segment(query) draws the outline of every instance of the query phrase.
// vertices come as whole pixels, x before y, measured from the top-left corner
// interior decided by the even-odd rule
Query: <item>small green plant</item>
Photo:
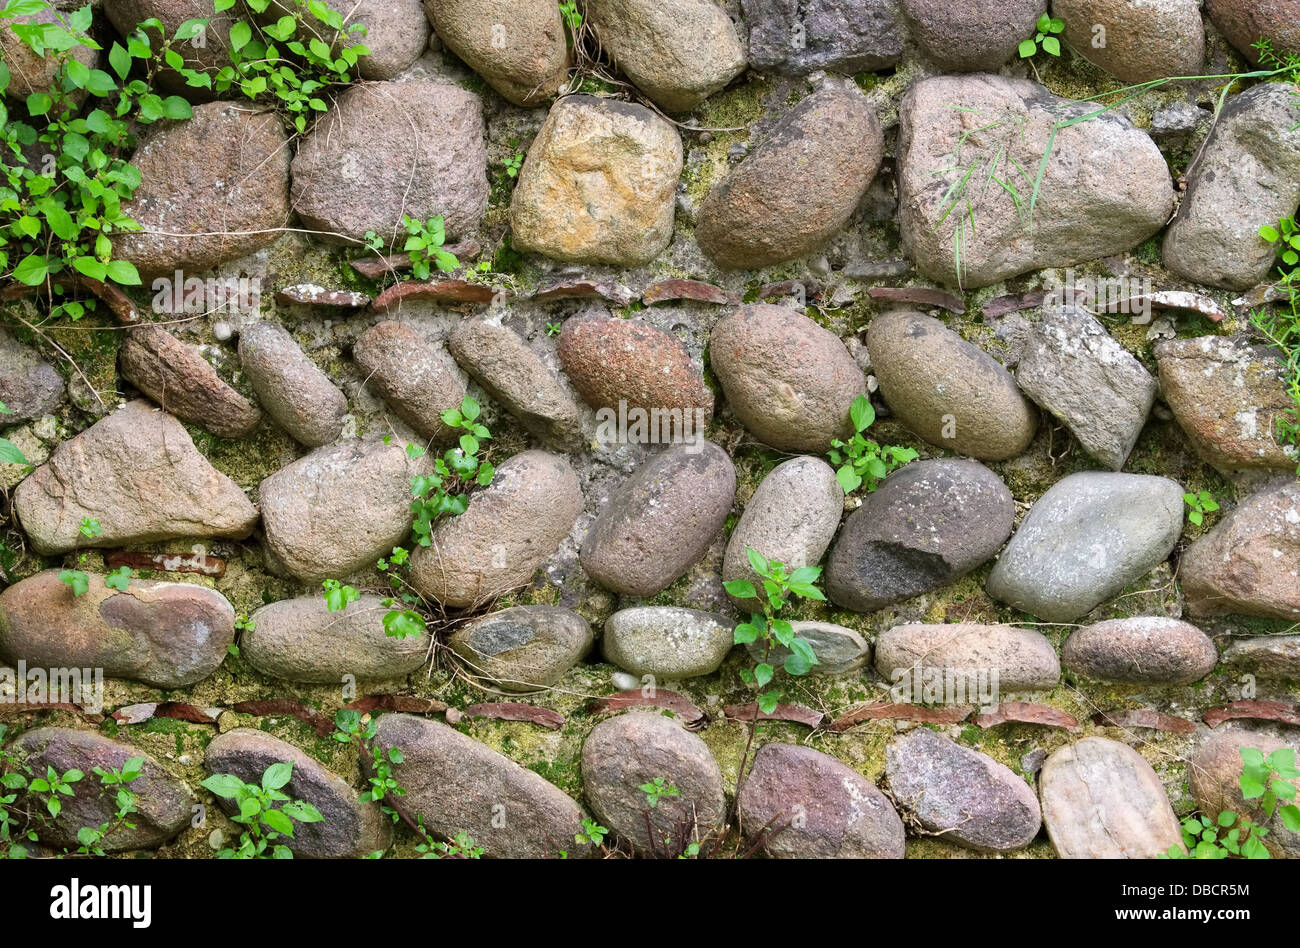
[[[675,786],[666,782],[664,777],[655,777],[650,781],[638,787],[645,795],[647,804],[650,809],[656,809],[662,797],[675,797],[680,795],[679,789]]]
[[[1279,268],[1285,278],[1300,264],[1300,227],[1293,218],[1285,217],[1278,220],[1278,226],[1264,225],[1259,230],[1259,235],[1276,248]]]
[[[1238,782],[1245,801],[1259,801],[1251,813],[1245,814],[1224,810],[1215,817],[1195,814],[1183,820],[1181,826],[1186,853],[1175,845],[1165,855],[1170,858],[1222,859],[1232,857],[1252,859],[1270,859],[1270,854],[1263,840],[1270,832],[1266,825],[1277,814],[1286,829],[1300,833],[1300,808],[1295,803],[1297,792],[1296,781],[1300,774],[1295,765],[1295,750],[1282,747],[1267,756],[1256,748],[1241,748],[1240,753],[1244,766]]]
[[[326,579],[322,584],[327,611],[336,612],[344,610],[349,604],[358,600],[360,596],[359,592],[354,586],[346,585],[335,579]]]
[[[128,785],[140,777],[145,760],[143,755],[126,760],[120,769],[95,767],[93,772],[99,777],[104,791],[112,791],[116,808],[114,815],[98,827],[81,827],[77,833],[79,847],[77,852],[84,855],[105,856],[104,841],[114,832],[123,827],[135,828],[129,817],[138,812],[136,796]]]
[[[523,152],[516,152],[503,161],[503,171],[507,178],[512,179],[516,179],[521,169],[524,157]]]
[[[476,846],[474,839],[466,831],[457,832],[450,842],[435,841],[426,834],[425,841],[417,844],[416,849],[424,858],[439,859],[443,858],[462,859],[480,859],[484,852],[484,848]]]
[[[581,845],[602,846],[609,830],[592,818],[583,818],[581,831],[575,835],[575,842]]]
[[[1020,58],[1028,59],[1036,55],[1040,49],[1052,56],[1059,57],[1061,53],[1061,43],[1058,37],[1065,29],[1065,22],[1058,18],[1054,18],[1045,13],[1037,20],[1035,37],[1022,40],[1018,48]]]
[[[1202,490],[1196,493],[1184,493],[1183,498],[1188,510],[1187,516],[1190,523],[1197,526],[1202,525],[1206,514],[1218,511],[1220,507],[1210,492]]]
[[[581,12],[578,9],[576,0],[559,0],[559,7],[564,20],[571,31],[575,31],[581,26],[583,19]]]
[[[407,253],[412,265],[412,273],[417,280],[428,280],[434,268],[443,272],[452,272],[460,266],[460,262],[454,254],[442,249],[446,240],[445,226],[443,217],[435,217],[422,221],[403,214],[403,224],[408,232],[402,251]]]
[[[300,800],[293,800],[281,790],[292,778],[293,765],[290,761],[273,764],[263,773],[260,784],[248,784],[234,774],[215,774],[200,782],[202,786],[221,798],[234,801],[239,812],[231,819],[245,827],[237,846],[224,848],[217,853],[219,859],[254,859],[263,858],[292,859],[292,851],[279,839],[294,839],[294,822],[308,824],[322,821],[323,817],[313,805]]]
[[[79,526],[79,531],[85,538],[92,539],[102,536],[103,531],[99,520],[83,517]]]
[[[818,662],[812,643],[796,634],[790,622],[777,617],[793,596],[824,602],[825,597],[815,584],[822,571],[820,566],[804,566],[788,572],[782,563],[769,560],[752,548],[747,548],[746,553],[751,567],[761,580],[762,594],[747,580],[728,581],[723,585],[730,595],[743,600],[755,600],[763,611],[751,613],[750,620],[737,626],[734,631],[734,643],[744,645],[759,644],[761,659],[753,669],[741,669],[742,681],[762,688],[768,686],[774,678],[776,670],[769,660],[777,646],[788,651],[782,666],[789,676],[803,676]],[[777,688],[759,694],[758,707],[764,714],[772,713],[783,696]]]
[[[558,321],[548,321],[546,325],[546,335],[549,337],[554,337],[559,335],[562,330],[562,322]]]
[[[72,590],[74,597],[80,597],[89,591],[89,576],[84,571],[65,569],[58,574],[58,579]]]
[[[74,768],[60,774],[51,766],[47,766],[45,776],[35,778],[29,781],[27,789],[33,795],[43,800],[46,809],[51,819],[57,818],[62,811],[62,797],[76,794],[71,784],[77,783],[84,778],[83,772]]]
[[[30,463],[21,450],[12,442],[4,438],[0,438],[0,463],[15,464],[29,467]],[[15,413],[0,401],[0,414],[12,414]]]
[[[39,838],[34,828],[30,826],[27,812],[18,805],[19,794],[27,790],[32,771],[29,766],[5,747],[7,726],[0,723],[0,845],[2,858],[17,859],[27,858],[28,849],[20,840],[35,843]]]
[[[833,440],[828,455],[836,470],[836,479],[847,496],[865,483],[869,491],[874,491],[880,481],[893,471],[917,459],[919,455],[914,449],[895,446],[882,446],[862,434],[875,422],[875,411],[867,396],[859,395],[850,406],[850,417],[855,433],[847,442],[837,439]]]
[[[122,566],[106,575],[104,581],[106,587],[124,592],[128,589],[130,583],[133,576],[133,572],[129,566]]]

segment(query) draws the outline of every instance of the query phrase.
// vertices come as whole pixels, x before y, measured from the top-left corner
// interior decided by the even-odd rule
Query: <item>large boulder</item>
[[[1259,63],[1260,54],[1255,45],[1261,38],[1269,42],[1275,54],[1284,57],[1288,54],[1300,55],[1300,0],[1205,0],[1205,11],[1211,22],[1251,63]]]
[[[1287,83],[1263,83],[1240,94],[1226,104],[1189,175],[1186,195],[1163,243],[1163,263],[1177,275],[1197,283],[1242,290],[1263,282],[1275,270],[1276,248],[1257,233],[1262,225],[1276,226],[1279,218],[1293,216],[1300,201],[1300,103]]]
[[[799,75],[826,70],[848,75],[885,69],[897,64],[903,53],[903,33],[898,20],[895,0],[740,0],[744,20],[749,29],[748,43],[750,63],[753,69]]]
[[[1169,479],[1155,476],[1104,472],[1080,472],[1061,479],[1036,501],[996,563],[985,587],[989,595],[1047,622],[1072,622],[1119,593],[1127,586],[1145,576],[1168,557],[1182,531],[1184,505],[1181,485]]]
[[[855,399],[867,393],[865,376],[840,339],[798,311],[776,305],[756,304],[741,307],[718,322],[711,333],[709,353],[711,365],[737,418],[760,440],[780,450],[825,453],[833,439],[851,436],[850,408]]]
[[[209,774],[232,774],[248,784],[261,785],[262,777],[271,766],[282,763],[292,763],[291,778],[279,790],[293,801],[302,801],[315,807],[324,819],[311,823],[293,822],[293,837],[280,840],[298,857],[356,859],[387,849],[392,840],[392,825],[375,802],[362,803],[356,790],[298,747],[264,732],[248,728],[239,728],[216,736],[206,747],[204,762]],[[229,814],[238,812],[236,800],[219,798],[218,802]]]
[[[1005,460],[1021,453],[1028,447],[1038,428],[1038,415],[1005,368],[992,357],[933,318],[921,313],[900,310],[883,313],[871,320],[866,339],[872,367],[884,399],[893,413],[910,429],[933,444],[985,461]]]
[[[427,469],[427,458],[411,460],[402,445],[353,441],[316,449],[264,479],[259,490],[266,544],[278,568],[311,585],[329,578],[342,578],[371,564],[407,539],[412,523],[410,477]]]
[[[119,365],[123,377],[165,410],[183,420],[193,422],[221,438],[236,439],[246,437],[262,419],[261,410],[220,378],[198,349],[179,340],[161,326],[147,325],[127,329],[119,354]]]
[[[833,470],[824,460],[804,455],[783,462],[764,477],[747,504],[729,539],[723,562],[722,575],[724,582],[748,581],[761,591],[761,581],[748,559],[748,550],[752,549],[770,561],[779,562],[789,570],[819,564],[838,527],[844,504],[844,495]],[[743,611],[762,611],[757,599],[731,596],[732,602]]]
[[[118,806],[114,793],[106,793],[95,775],[96,769],[122,771],[129,760],[143,756],[138,777],[128,784],[135,798],[136,811],[130,815],[129,825],[119,825],[98,844],[107,853],[158,847],[189,827],[196,802],[184,781],[168,772],[154,757],[129,744],[118,742],[93,731],[62,727],[43,727],[27,731],[11,743],[8,750],[33,771],[43,775],[49,767],[61,775],[76,769],[85,776],[71,785],[73,794],[59,796],[62,807],[56,819],[35,821],[33,825],[42,842],[58,847],[74,849],[80,845],[77,834],[82,827],[96,828],[114,822]],[[43,800],[31,798],[30,805],[45,810]]]
[[[924,830],[971,849],[984,852],[1006,852],[1024,847],[1035,838],[1041,826],[1041,811],[1034,789],[1008,767],[979,752],[960,745],[928,729],[920,728],[887,746],[885,772],[891,794],[899,807],[917,821]]]
[[[1293,482],[1266,489],[1248,498],[1185,552],[1180,563],[1179,575],[1189,611],[1195,615],[1211,616],[1231,613],[1280,619],[1295,622],[1300,618],[1300,484]]]
[[[1203,71],[1206,46],[1205,29],[1198,0],[1148,0],[1139,4],[1126,0],[1053,0],[1052,13],[1067,24],[1062,38],[1070,47],[1096,65],[1127,83],[1137,84],[1175,76],[1195,76]]]
[[[956,5],[940,0],[901,0],[901,9],[912,35],[925,57],[947,72],[995,71],[1015,57],[1019,42],[1034,35],[1037,21],[1047,10],[1047,0],[985,0],[979,3]]]
[[[1173,847],[1182,848],[1181,830],[1159,777],[1141,755],[1123,743],[1100,737],[1088,737],[1053,752],[1044,763],[1040,776],[1040,797],[1044,824],[1059,858],[1078,859],[1159,858]]]
[[[565,24],[557,3],[552,0],[424,0],[426,14],[440,40],[479,74],[502,96],[516,105],[538,105],[553,97],[566,83],[570,61]]]
[[[403,214],[419,220],[442,217],[448,239],[476,233],[487,205],[489,193],[482,99],[461,87],[424,80],[366,83],[348,88],[300,144],[292,164],[292,205],[297,215],[327,243],[351,244],[362,240],[371,231],[388,243],[404,237]]]
[[[584,503],[576,472],[562,456],[531,449],[513,456],[498,467],[491,485],[472,494],[466,513],[441,519],[433,528],[430,547],[419,547],[411,557],[410,583],[421,593],[453,608],[478,606],[517,587],[525,586],[570,533]]]
[[[769,742],[759,749],[741,791],[738,808],[741,825],[747,837],[760,840],[764,853],[771,858],[902,859],[905,853],[904,825],[889,800],[870,781],[834,757],[805,746]]]
[[[938,459],[914,462],[891,475],[847,519],[831,552],[826,572],[826,593],[832,602],[856,611],[869,612],[947,585],[993,557],[1011,534],[1015,511],[1013,496],[997,475],[974,460]]]
[[[683,112],[693,109],[744,71],[747,61],[735,27],[721,6],[711,0],[587,0],[584,6],[585,18],[601,48],[646,96],[668,112]]]
[[[782,118],[754,151],[708,193],[699,208],[695,239],[704,253],[721,266],[736,269],[755,269],[805,257],[818,250],[847,224],[880,167],[884,141],[872,103],[851,84],[825,88],[804,99]]]
[[[1066,127],[1066,122],[1097,110],[1096,103],[1060,99],[1035,82],[992,75],[936,76],[912,85],[900,109],[898,168],[901,231],[905,249],[923,276],[951,285],[975,289],[1044,267],[1068,266],[1129,250],[1161,230],[1174,210],[1174,188],[1165,159],[1149,136],[1113,112]],[[1015,195],[1003,187],[981,185],[993,174],[1007,181]]]
[[[1284,364],[1278,350],[1243,339],[1209,336],[1164,340],[1154,346],[1162,396],[1197,453],[1209,464],[1223,472],[1260,468],[1295,469],[1298,451],[1293,445],[1279,444],[1277,423],[1285,420],[1295,404],[1284,387]]]
[[[1016,380],[1023,392],[1068,428],[1087,453],[1114,471],[1122,468],[1139,436],[1160,387],[1143,365],[1106,331],[1102,323],[1085,310],[1071,307],[1050,307],[1027,341],[1016,368]]]
[[[321,369],[304,353],[287,329],[278,323],[266,319],[244,328],[239,339],[239,353],[241,365],[260,403],[267,413],[296,440],[310,448],[330,443],[341,435],[348,410],[347,398]]]
[[[392,607],[384,605],[383,597],[364,594],[340,612],[330,613],[323,595],[276,601],[258,609],[249,616],[253,626],[242,633],[239,653],[251,666],[271,677],[311,684],[340,684],[347,676],[368,681],[400,678],[421,668],[428,658],[429,640],[421,636],[400,638],[387,635],[383,620]]]
[[[0,593],[0,657],[40,668],[100,668],[107,677],[139,681],[162,689],[182,688],[206,678],[221,664],[234,637],[235,613],[226,598],[214,590],[191,584],[132,579],[124,591],[106,586],[103,575],[88,575],[88,591],[78,596],[60,579],[60,570],[50,569],[21,581]]]
[[[650,262],[666,248],[672,238],[676,190],[683,163],[682,139],[670,123],[645,107],[615,100],[576,95],[563,98],[552,107],[528,152],[513,194],[510,211],[513,246],[519,250],[536,252],[558,260],[636,268]]]
[[[437,839],[449,841],[464,831],[488,858],[560,858],[562,851],[575,855],[588,855],[591,847],[574,842],[585,817],[578,805],[557,787],[494,750],[440,722],[403,714],[386,714],[379,719],[374,746],[383,755],[396,748],[404,760],[392,768],[393,777],[407,791],[398,803],[413,821],[420,816],[426,829]]]
[[[146,131],[131,159],[141,176],[141,183],[121,212],[140,224],[141,231],[113,234],[114,257],[134,263],[143,279],[173,276],[173,272],[207,270],[265,248],[277,239],[289,220],[289,143],[277,114],[227,102],[214,102],[195,106],[190,120],[155,124]],[[212,16],[210,9],[195,16]]]
[[[689,843],[721,830],[727,812],[721,771],[704,741],[671,718],[648,712],[632,712],[601,722],[588,735],[582,747],[581,768],[585,795],[595,817],[634,847],[639,853],[671,858],[680,855]],[[641,787],[658,779],[677,790],[676,795],[661,795],[652,807]]]
[[[726,452],[710,442],[700,441],[691,444],[669,446],[643,463],[608,500],[580,546],[580,560],[585,571],[606,589],[630,596],[654,596],[673,583],[702,558],[719,535],[732,505],[735,487],[735,469]]]
[[[212,467],[196,448],[183,426],[173,417],[137,399],[57,447],[49,460],[14,489],[13,508],[36,553],[54,555],[85,546],[114,547],[188,537],[218,537],[242,539],[250,535],[259,515],[236,483]],[[80,533],[82,519],[99,520],[101,533],[89,538]]]

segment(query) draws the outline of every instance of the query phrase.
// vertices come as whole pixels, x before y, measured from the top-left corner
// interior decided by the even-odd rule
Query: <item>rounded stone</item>
[[[870,612],[947,585],[992,558],[1011,534],[1015,512],[1013,496],[997,475],[977,462],[958,459],[938,459],[913,462],[891,475],[847,518],[830,556],[826,572],[826,593],[832,602],[858,612]]]
[[[324,819],[313,823],[294,822],[292,837],[282,841],[298,857],[309,858],[361,859],[388,848],[392,839],[392,826],[377,803],[362,803],[350,784],[293,744],[255,729],[240,728],[215,736],[206,748],[204,762],[209,774],[231,774],[249,784],[260,785],[263,775],[271,766],[281,763],[292,764],[291,778],[279,791],[292,800],[305,802],[315,807]],[[237,812],[236,801],[218,798],[218,803],[229,813]]]
[[[1259,64],[1259,51],[1253,47],[1261,38],[1269,41],[1275,53],[1283,57],[1289,54],[1300,55],[1300,0],[1205,0],[1205,13],[1216,28],[1253,64]]]
[[[957,844],[980,852],[1009,852],[1031,843],[1041,827],[1041,811],[1035,791],[1015,772],[986,755],[960,745],[928,729],[920,728],[887,746],[885,772],[892,798],[925,829]]]
[[[822,460],[809,456],[800,456],[778,464],[759,484],[729,538],[722,569],[723,582],[750,581],[759,590],[761,581],[749,562],[747,551],[751,548],[770,561],[779,562],[790,570],[818,564],[835,534],[844,505],[844,495],[832,468]],[[758,611],[759,603],[753,597],[745,599],[728,594],[731,600],[741,611]]]
[[[512,607],[476,620],[456,630],[448,639],[448,645],[465,663],[472,675],[485,678],[504,690],[514,692],[529,692],[554,685],[587,654],[593,643],[593,633],[586,620],[571,610],[559,607],[538,605]]]
[[[675,720],[655,713],[630,712],[597,724],[585,739],[581,755],[581,771],[585,795],[595,817],[642,854],[679,855],[689,842],[721,830],[727,810],[721,771],[703,740],[682,728]],[[677,789],[678,794],[661,796],[655,807],[650,807],[640,787],[658,778]]]
[[[422,594],[452,608],[478,606],[518,587],[526,586],[567,537],[584,505],[582,493],[574,470],[564,457],[533,449],[515,455],[497,467],[492,484],[472,494],[465,514],[445,518],[435,523],[430,546],[417,548],[411,558],[410,583]]]
[[[442,412],[459,408],[467,392],[452,360],[442,348],[429,342],[410,326],[387,319],[374,325],[359,337],[353,345],[353,358],[366,374],[365,384],[373,388],[398,417],[420,435],[435,442],[445,441],[458,432],[441,421]]]
[[[881,394],[889,408],[906,426],[928,442],[983,461],[1007,460],[1025,451],[1038,428],[1038,412],[1018,388],[1012,376],[993,357],[931,317],[917,312],[891,311],[874,318],[869,325],[866,342]]]
[[[553,97],[566,82],[570,59],[565,25],[558,4],[552,0],[424,0],[425,12],[439,39],[506,99],[515,105],[538,105]]]
[[[712,365],[734,414],[751,433],[777,450],[825,453],[833,439],[848,437],[852,432],[849,411],[854,399],[867,393],[865,376],[839,338],[799,312],[775,305],[757,304],[744,306],[720,320],[713,329],[709,351]]]
[[[995,72],[1016,56],[1019,42],[1034,35],[1037,21],[1047,10],[1047,0],[985,0],[976,4],[954,5],[943,0],[902,0],[901,9],[914,39],[926,57],[947,72]]]
[[[665,606],[646,606],[619,610],[606,621],[601,644],[605,659],[633,674],[667,680],[677,680],[711,674],[717,670],[734,644],[734,621],[711,613],[685,608]]]
[[[276,601],[257,610],[248,617],[255,625],[241,635],[240,653],[255,669],[271,677],[304,683],[337,684],[349,675],[369,681],[404,677],[425,665],[430,648],[429,640],[422,636],[398,638],[387,635],[383,620],[392,607],[384,605],[382,596],[363,595],[340,612],[329,612],[323,595]]]
[[[997,687],[1005,691],[1035,691],[1053,689],[1060,681],[1060,662],[1052,643],[1040,632],[1008,626],[956,623],[952,624],[912,624],[896,626],[881,633],[876,640],[875,668],[886,680],[898,684],[904,677],[916,683],[933,674],[941,676],[955,672],[997,672]]]
[[[849,220],[880,167],[883,151],[883,137],[872,103],[853,86],[825,88],[804,99],[778,123],[752,153],[706,195],[699,212],[695,238],[706,255],[723,267],[751,270],[805,257],[824,246]]]
[[[670,446],[643,463],[608,500],[583,541],[579,555],[584,570],[606,589],[628,596],[651,597],[671,585],[703,557],[722,530],[734,497],[735,471],[731,459],[719,446],[700,440],[691,444]]]
[[[1120,593],[1127,586],[1145,576],[1168,557],[1182,531],[1184,505],[1181,486],[1168,478],[1112,472],[1080,472],[1061,479],[1036,501],[991,572],[985,588],[992,597],[1048,622],[1071,622]]]
[[[1182,848],[1181,831],[1161,781],[1147,761],[1134,750],[1121,742],[1099,737],[1086,737],[1051,754],[1044,763],[1039,776],[1043,822],[1060,859],[1158,858],[1174,847]]]
[[[1185,685],[1198,681],[1210,673],[1218,662],[1218,653],[1212,641],[1201,630],[1186,622],[1160,616],[1146,616],[1106,621],[1078,629],[1071,634],[1062,647],[1061,658],[1065,667],[1089,677],[1107,682]]]
[[[739,798],[739,819],[749,839],[762,838],[761,848],[769,858],[818,859],[904,859],[905,850],[904,825],[889,800],[870,781],[834,757],[805,746],[770,743],[760,747]]]
[[[1139,4],[1128,0],[1053,0],[1052,15],[1065,21],[1064,41],[1091,62],[1127,83],[1137,84],[1175,76],[1195,76],[1203,71],[1206,47],[1205,30],[1199,0],[1147,0]]]
[[[234,637],[235,612],[226,598],[216,591],[192,584],[131,579],[125,591],[107,587],[103,575],[87,574],[89,589],[78,597],[60,578],[60,570],[50,569],[20,581],[0,593],[0,653],[10,662],[24,661],[33,668],[100,668],[105,676],[136,681],[166,689],[185,687],[206,678],[221,664]]]
[[[240,335],[239,354],[242,367],[264,410],[296,440],[310,448],[330,443],[341,435],[348,409],[347,399],[322,370],[304,353],[287,329],[274,321],[261,321],[245,328]]]

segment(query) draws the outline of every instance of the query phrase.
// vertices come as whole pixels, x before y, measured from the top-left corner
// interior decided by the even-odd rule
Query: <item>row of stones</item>
[[[771,743],[760,748],[740,792],[737,814],[742,832],[769,856],[780,858],[902,858],[905,853],[905,820],[921,832],[979,852],[1010,852],[1030,844],[1043,828],[1062,858],[1152,858],[1183,845],[1180,828],[1160,779],[1144,758],[1124,743],[1101,737],[1087,737],[1054,752],[1041,764],[1038,793],[1007,766],[924,727],[891,741],[885,752],[885,792],[836,758],[805,746]],[[392,775],[407,791],[398,804],[405,815],[445,840],[467,831],[489,857],[548,858],[592,855],[592,847],[579,840],[585,813],[574,800],[541,777],[444,723],[393,713],[378,720],[376,753],[402,752]],[[632,712],[598,723],[586,737],[581,754],[582,789],[593,816],[641,855],[675,855],[692,842],[721,833],[728,816],[723,774],[704,741],[664,715]],[[295,766],[285,794],[314,804],[324,821],[301,826],[287,843],[299,856],[353,858],[388,848],[392,826],[347,783],[294,745],[255,730],[237,729],[212,739],[205,756],[206,769],[256,782],[271,763],[290,762]],[[106,848],[116,851],[160,846],[190,825],[194,798],[189,788],[148,755],[133,787],[139,808],[133,823],[105,839]],[[1203,740],[1188,765],[1191,794],[1204,813],[1241,809],[1239,747],[1250,746],[1268,753],[1287,744],[1265,734],[1226,730]],[[92,732],[48,726],[22,734],[9,748],[36,770],[119,770],[137,749]],[[75,846],[77,828],[110,822],[115,803],[88,786],[77,785],[57,819],[40,825],[41,841],[57,847]],[[1276,855],[1300,856],[1300,835],[1276,822],[1266,841]],[[678,791],[649,808],[642,786],[659,778]]]

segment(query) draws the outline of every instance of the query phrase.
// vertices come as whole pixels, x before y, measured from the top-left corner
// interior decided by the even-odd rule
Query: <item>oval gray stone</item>
[[[1069,622],[1091,611],[1155,568],[1168,557],[1182,531],[1184,505],[1181,486],[1168,478],[1111,472],[1081,472],[1062,478],[1036,501],[991,572],[986,589],[991,596],[1048,622]]]
[[[616,611],[606,622],[601,643],[605,659],[638,676],[649,675],[670,681],[710,674],[717,670],[734,643],[734,622],[725,617],[693,609],[665,606],[643,606]]]
[[[997,687],[1005,691],[1046,690],[1056,686],[1060,678],[1059,658],[1050,641],[1038,631],[1002,625],[956,624],[915,624],[896,626],[880,634],[876,642],[875,668],[888,681],[898,683],[904,673],[915,683],[933,674],[962,673],[973,677],[975,673],[998,671]],[[976,703],[973,693],[966,703]]]
[[[386,319],[372,327],[360,336],[353,345],[353,358],[366,374],[366,384],[374,389],[399,417],[422,437],[438,442],[450,439],[459,430],[449,428],[441,419],[442,412],[459,408],[467,391],[457,373],[453,361],[442,348],[429,342],[411,327]]]
[[[1266,635],[1257,637],[1235,640],[1224,652],[1222,658],[1226,665],[1267,678],[1283,680],[1300,680],[1300,635]]]
[[[1078,629],[1071,634],[1062,647],[1061,658],[1065,667],[1097,680],[1124,683],[1148,683],[1182,685],[1198,681],[1213,670],[1218,660],[1217,649],[1207,635],[1194,625],[1174,619],[1156,615],[1106,621]]]
[[[731,507],[735,486],[735,471],[729,456],[720,447],[703,440],[669,447],[645,461],[610,498],[588,532],[579,552],[583,569],[605,588],[624,595],[645,597],[655,595],[673,583],[702,558],[721,531]]]
[[[582,747],[581,770],[585,795],[595,817],[641,853],[672,857],[679,855],[690,841],[719,831],[727,814],[722,775],[704,740],[682,728],[675,720],[654,713],[632,712],[598,723],[588,735]],[[679,790],[677,796],[662,796],[652,809],[640,787],[658,778]]]
[[[330,613],[322,595],[273,602],[251,613],[254,628],[241,634],[240,653],[254,668],[272,677],[306,683],[339,684],[347,674],[362,680],[397,679],[422,667],[428,658],[429,640],[423,636],[400,639],[387,635],[382,621],[390,609],[379,596],[363,595],[340,612]]]
[[[287,572],[307,583],[316,584],[328,578],[342,578],[388,554],[394,546],[406,540],[411,527],[410,477],[428,468],[427,457],[411,461],[404,448],[396,444],[356,441],[318,448],[263,480],[259,488],[266,547]]]
[[[496,91],[513,104],[535,106],[553,97],[565,83],[570,59],[566,41],[568,35],[557,3],[547,0],[424,0],[426,14],[439,38],[451,51],[485,79]],[[484,27],[500,25],[504,32]]]
[[[377,803],[361,803],[357,790],[295,745],[255,729],[239,728],[214,737],[205,750],[205,766],[209,774],[231,774],[250,784],[259,785],[266,770],[278,763],[291,763],[293,767],[290,780],[280,790],[292,800],[300,800],[315,807],[323,817],[322,821],[311,823],[294,822],[294,837],[281,840],[296,856],[307,858],[358,859],[388,848],[392,839],[392,825]],[[227,813],[238,812],[233,800],[217,798],[217,802]]]
[[[405,714],[384,714],[378,721],[375,745],[383,753],[398,747],[405,760],[392,768],[393,776],[407,792],[399,804],[411,819],[422,816],[424,825],[437,840],[451,840],[460,832],[467,832],[488,858],[559,858],[562,850],[573,856],[590,855],[591,847],[575,842],[575,835],[582,830],[583,811],[558,787],[494,750],[444,724]]]
[[[24,733],[12,742],[9,749],[40,775],[50,766],[60,774],[76,769],[88,776],[73,784],[73,796],[59,796],[63,807],[57,818],[33,822],[41,841],[62,848],[78,847],[77,830],[114,822],[117,805],[112,793],[104,793],[98,779],[93,776],[96,767],[109,771],[122,769],[129,759],[144,756],[139,777],[129,784],[138,810],[129,817],[133,826],[119,826],[99,843],[107,853],[156,848],[188,828],[193,815],[194,798],[183,780],[172,775],[152,756],[129,744],[114,741],[96,732],[62,727],[41,727]],[[44,803],[33,799],[32,804],[44,810]]]
[[[780,450],[824,453],[834,438],[847,438],[852,432],[849,411],[854,399],[867,393],[865,375],[838,337],[799,312],[775,305],[755,304],[744,306],[720,320],[713,329],[709,350],[711,365],[722,386],[733,413],[755,437]]]
[[[88,573],[89,589],[78,597],[59,578],[60,570],[50,569],[23,580],[0,592],[0,654],[13,663],[23,659],[32,668],[101,668],[105,676],[137,681],[165,689],[184,687],[206,678],[221,664],[234,637],[235,613],[230,603],[217,591],[192,584],[132,579],[124,592],[106,586],[102,575]]]
[[[869,612],[947,585],[993,557],[1012,532],[1015,509],[1011,493],[996,474],[974,460],[938,459],[913,462],[888,477],[875,492],[866,494],[860,507],[848,517],[830,555],[826,572],[826,593],[832,602],[860,612]]]
[[[983,852],[1008,852],[1030,844],[1041,828],[1041,810],[1033,789],[1009,768],[986,755],[960,745],[926,728],[919,728],[887,746],[885,772],[891,794],[898,805],[916,819],[924,829],[967,848]]]
[[[0,413],[0,429],[41,417],[55,410],[62,401],[65,385],[64,380],[55,368],[43,360],[35,350],[17,341],[8,331],[0,330],[0,402],[8,409],[8,413]]]
[[[497,467],[492,484],[472,494],[465,514],[444,518],[435,524],[430,547],[418,547],[412,555],[410,581],[419,592],[455,609],[476,606],[528,583],[569,534],[584,504],[576,473],[564,457],[533,449],[515,455]]]
[[[871,321],[866,338],[872,369],[879,382],[880,392],[892,412],[911,430],[931,443],[980,460],[1005,460],[1025,451],[1037,431],[1038,415],[1005,368],[977,346],[965,340],[937,320],[921,313],[900,310],[883,313]]]
[[[747,550],[752,549],[771,561],[779,562],[790,570],[818,564],[835,534],[844,505],[844,495],[833,470],[825,461],[809,456],[800,456],[781,463],[763,478],[744,510],[729,539],[723,563],[722,576],[724,582],[744,580],[752,583],[759,589],[760,579],[748,561]],[[741,611],[757,611],[759,604],[755,598],[743,599],[728,595],[731,600]]]
[[[739,815],[747,837],[762,837],[762,851],[771,858],[833,858],[902,859],[905,853],[905,827],[889,800],[870,781],[832,756],[804,746],[772,743],[764,745],[755,756],[753,766],[740,791]]]
[[[819,661],[812,668],[810,674],[823,675],[842,675],[859,671],[871,660],[871,647],[864,637],[853,629],[827,622],[798,620],[790,622],[795,635],[808,641]],[[766,659],[770,664],[780,667],[791,653],[778,643],[774,644]],[[755,662],[763,661],[763,648],[756,642],[746,644],[746,650]]]
[[[240,333],[239,354],[242,367],[262,406],[270,416],[296,440],[310,448],[330,443],[340,436],[348,409],[347,399],[322,370],[307,356],[284,327],[272,321],[261,321],[245,328]]]
[[[1088,737],[1058,750],[1046,758],[1040,774],[1040,797],[1043,819],[1049,836],[1060,858],[1074,859],[1157,858],[1175,846],[1182,848],[1181,830],[1160,779],[1142,756],[1121,742],[1099,737]]]
[[[478,619],[456,630],[447,640],[451,649],[464,660],[471,674],[484,677],[506,691],[528,692],[553,685],[589,651],[594,641],[593,632],[585,619],[571,610],[553,606],[535,605],[509,608]]]

